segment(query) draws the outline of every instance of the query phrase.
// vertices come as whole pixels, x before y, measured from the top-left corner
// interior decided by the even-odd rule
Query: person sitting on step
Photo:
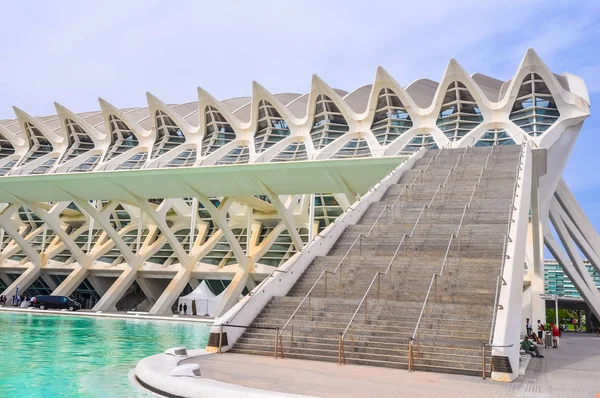
[[[529,336],[526,335],[521,343],[521,347],[525,352],[533,357],[543,358],[544,357],[540,352],[539,348],[529,340]]]

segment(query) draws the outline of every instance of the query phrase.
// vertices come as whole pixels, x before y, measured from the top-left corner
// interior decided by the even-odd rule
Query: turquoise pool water
[[[72,316],[0,313],[0,398],[44,397],[100,397],[104,398],[144,396],[129,383],[128,374],[140,359],[176,346],[185,346],[189,348],[204,348],[208,340],[209,326],[204,324],[180,322],[78,317]]]

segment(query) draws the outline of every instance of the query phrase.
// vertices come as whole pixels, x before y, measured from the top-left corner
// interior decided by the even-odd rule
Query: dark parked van
[[[57,296],[42,295],[36,296],[33,300],[32,305],[42,310],[49,309],[67,309],[70,311],[75,311],[81,309],[81,305],[67,297],[61,296]]]

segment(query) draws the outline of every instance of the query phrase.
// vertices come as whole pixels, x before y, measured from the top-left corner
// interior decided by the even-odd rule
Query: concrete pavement
[[[544,349],[545,359],[532,358],[525,375],[512,383],[498,383],[476,377],[424,372],[410,373],[404,370],[355,365],[340,366],[336,363],[331,363],[291,359],[277,359],[261,356],[238,354],[207,355],[190,359],[183,362],[200,364],[202,377],[248,387],[285,393],[327,397],[406,396],[484,397],[596,397],[600,392],[600,338],[587,334],[565,333],[559,349]]]

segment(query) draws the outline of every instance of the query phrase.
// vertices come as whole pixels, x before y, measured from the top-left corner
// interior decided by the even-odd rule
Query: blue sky
[[[25,1],[3,2],[3,22],[0,26],[0,40],[3,56],[0,62],[0,119],[14,118],[11,107],[15,105],[36,116],[54,113],[53,102],[57,101],[75,111],[98,110],[97,97],[101,97],[120,107],[141,106],[146,103],[145,92],[150,91],[169,104],[191,101],[196,97],[195,86],[201,86],[219,99],[250,94],[252,80],[256,80],[272,92],[308,92],[312,73],[316,73],[332,86],[350,90],[371,82],[377,66],[384,66],[403,86],[421,77],[439,80],[449,59],[455,57],[469,73],[480,72],[505,80],[512,76],[527,48],[533,47],[556,74],[564,71],[582,76],[587,83],[592,105],[592,115],[585,123],[565,173],[566,179],[594,224],[600,229],[600,174],[594,170],[600,166],[594,138],[600,127],[600,113],[593,112],[600,99],[600,2],[586,1],[508,0],[500,2],[476,1],[422,1],[399,5],[389,1],[221,1],[217,2],[149,0],[139,1]]]

